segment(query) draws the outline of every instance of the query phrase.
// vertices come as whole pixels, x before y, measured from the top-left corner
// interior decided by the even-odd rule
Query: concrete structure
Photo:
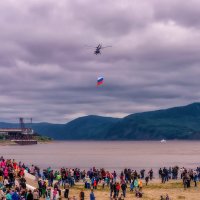
[[[34,131],[30,128],[0,128],[0,135],[4,136],[5,139],[10,140],[18,144],[23,145],[33,144],[37,144],[37,140],[35,140],[33,139]]]

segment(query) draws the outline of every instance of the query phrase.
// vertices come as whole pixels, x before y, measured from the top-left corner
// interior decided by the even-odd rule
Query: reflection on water
[[[0,146],[0,155],[2,155],[6,158],[13,158],[28,164],[28,163],[37,165],[43,168],[50,166],[57,169],[63,166],[68,167],[72,167],[89,168],[93,166],[119,170],[128,167],[136,169],[143,168],[149,169],[150,168],[154,168],[177,165],[192,168],[196,168],[196,166],[200,166],[200,141],[169,141],[166,143],[161,143],[157,141],[108,141],[104,142],[100,141],[96,142],[97,141],[65,141],[63,142],[55,142],[47,144],[42,144],[27,146]]]

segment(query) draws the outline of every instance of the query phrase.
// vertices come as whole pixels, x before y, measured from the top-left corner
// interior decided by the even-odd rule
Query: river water
[[[0,154],[6,158],[16,159],[17,161],[21,161],[27,164],[33,164],[43,168],[50,166],[55,169],[62,167],[78,167],[82,169],[88,169],[94,166],[97,167],[102,167],[106,169],[119,171],[125,167],[135,169],[151,169],[149,168],[157,169],[164,166],[168,167],[177,165],[181,167],[195,168],[200,165],[200,141],[167,141],[167,143],[162,143],[159,141],[61,141],[56,141],[51,143],[26,146],[17,146],[13,145],[9,146],[0,146]]]

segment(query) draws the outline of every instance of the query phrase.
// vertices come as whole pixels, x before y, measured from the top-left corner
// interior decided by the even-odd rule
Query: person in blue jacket
[[[197,185],[198,177],[196,173],[194,175],[194,179],[195,187],[197,187]]]
[[[95,196],[93,192],[93,190],[91,190],[90,196],[90,200],[95,200]]]
[[[15,191],[13,191],[12,196],[12,200],[19,200],[20,199],[18,193]]]

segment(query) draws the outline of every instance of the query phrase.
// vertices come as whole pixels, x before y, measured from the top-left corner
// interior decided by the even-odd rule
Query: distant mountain
[[[74,120],[66,124],[60,124],[40,123],[26,124],[26,127],[30,127],[34,129],[34,131],[42,135],[43,135],[59,140],[85,140],[89,139],[94,140],[102,140],[107,137],[106,136],[108,132],[113,125],[121,119],[116,118],[106,117],[104,117],[91,115],[89,116],[81,117]],[[15,127],[19,128],[19,124],[15,124],[9,123],[0,122],[0,128],[15,128]]]
[[[32,124],[32,128],[41,135],[45,135],[52,138],[62,140],[150,140],[171,139],[200,139],[200,103],[195,103],[185,106],[172,108],[168,109],[132,114],[125,117],[121,119],[116,118],[96,116],[92,115],[78,118],[68,123],[64,124],[36,123]],[[0,127],[4,128],[7,127],[19,127],[19,124],[12,124],[8,123],[0,122]],[[27,127],[31,126],[27,123]]]
[[[63,137],[66,139],[84,139],[82,140],[89,139],[102,139],[106,138],[107,135],[112,126],[117,123],[120,119],[108,117],[104,117],[96,116],[90,115],[92,116],[87,116],[78,118],[66,124],[64,128]]]
[[[147,112],[133,114],[126,117],[121,120],[117,123],[109,131],[107,138],[112,139],[116,139],[120,138],[124,140],[127,139],[142,140],[163,139],[161,138],[170,139],[200,139],[200,103],[194,103],[186,106],[178,107],[162,110]]]

